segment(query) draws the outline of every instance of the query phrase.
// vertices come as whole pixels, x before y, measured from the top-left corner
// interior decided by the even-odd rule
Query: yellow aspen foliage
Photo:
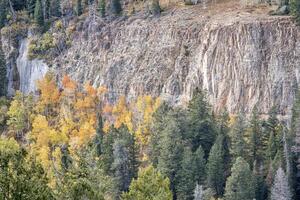
[[[128,108],[126,102],[126,100],[124,96],[121,96],[116,104],[113,108],[112,112],[115,118],[114,125],[116,128],[120,128],[122,124],[126,125],[131,133],[133,130],[132,117],[132,113]]]
[[[51,109],[55,109],[55,105],[59,103],[60,97],[60,93],[53,75],[49,73],[47,73],[45,77],[37,82],[37,86],[40,92],[39,100],[37,104],[38,108],[39,111],[44,112],[47,114],[51,114],[48,112],[51,112]]]
[[[69,76],[65,75],[64,74],[62,81],[63,88],[66,90],[68,90],[72,92],[76,90],[75,89],[77,88],[77,85],[75,81],[71,80]]]
[[[111,125],[110,124],[108,120],[107,119],[104,123],[103,128],[104,133],[108,133],[109,130]]]
[[[134,108],[136,108],[134,115],[137,119],[135,120],[137,125],[136,131],[136,135],[137,139],[140,143],[144,145],[148,144],[150,137],[151,133],[150,132],[150,125],[153,119],[152,118],[153,113],[157,110],[160,104],[160,100],[159,98],[153,99],[150,95],[147,95],[143,96],[139,96],[135,104]]]

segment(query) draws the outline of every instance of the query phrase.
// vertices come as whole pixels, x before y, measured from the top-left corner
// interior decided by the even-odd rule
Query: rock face
[[[40,79],[45,75],[48,70],[48,66],[41,60],[36,59],[30,60],[28,58],[28,50],[29,42],[26,38],[20,41],[20,43],[19,54],[17,58],[16,63],[20,79],[19,80],[20,84],[19,86],[19,90],[26,94],[27,94],[36,90],[36,81]],[[9,86],[11,85],[9,82]]]
[[[299,82],[300,68],[300,39],[299,30],[290,17],[280,16],[267,16],[268,8],[264,7],[252,8],[241,8],[227,3],[205,9],[200,6],[195,6],[175,9],[167,11],[159,17],[146,17],[140,13],[128,18],[118,19],[108,23],[101,19],[90,17],[78,22],[70,22],[68,26],[76,26],[71,47],[60,55],[51,63],[52,69],[61,77],[65,72],[80,83],[91,81],[95,86],[104,85],[109,89],[109,100],[114,101],[119,95],[126,95],[129,99],[141,94],[150,94],[154,96],[159,96],[175,104],[185,104],[191,97],[194,90],[200,88],[207,90],[209,100],[217,111],[225,107],[233,114],[243,109],[249,113],[256,104],[261,113],[266,113],[275,104],[283,115],[287,115],[292,105],[294,94]]]

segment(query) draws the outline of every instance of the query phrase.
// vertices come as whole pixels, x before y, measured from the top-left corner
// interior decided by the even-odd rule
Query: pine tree
[[[289,185],[287,176],[285,174],[282,168],[280,167],[277,171],[275,177],[274,183],[271,190],[271,200],[291,200],[292,198],[292,194],[291,194]]]
[[[43,10],[41,0],[37,0],[36,3],[34,13],[34,18],[36,23],[41,27],[45,26],[44,25],[44,21]]]
[[[139,200],[153,199],[162,200],[172,200],[172,193],[170,190],[170,182],[168,178],[164,178],[159,171],[158,171],[151,166],[147,167],[147,168],[140,170],[138,174],[138,178],[134,180],[131,182],[129,192],[125,193],[122,194],[122,198],[120,199],[127,200],[134,200],[132,199]]]
[[[232,172],[230,177],[228,177],[226,184],[225,193],[224,198],[225,196],[225,200],[253,200],[255,197],[255,183],[253,179],[253,176],[248,163],[242,158],[238,157],[232,167],[231,172]]]
[[[204,194],[203,187],[204,186],[200,185],[197,184],[194,191],[194,200],[205,200],[203,198]]]
[[[211,149],[208,160],[207,167],[207,178],[208,186],[213,189],[214,189],[218,196],[220,196],[223,194],[225,182],[225,178],[224,174],[225,170],[224,164],[224,149],[223,144],[224,136],[220,134],[217,138],[215,143]]]
[[[98,114],[97,120],[98,124],[97,124],[95,140],[96,155],[99,156],[102,154],[102,146],[101,148],[102,144],[104,135],[103,126],[103,120],[101,114]]]
[[[36,0],[28,0],[27,3],[27,10],[30,17],[33,17],[34,16],[34,12],[36,3]]]
[[[76,7],[76,12],[77,16],[78,16],[82,15],[83,9],[82,4],[82,0],[77,0]]]
[[[261,142],[262,138],[262,132],[258,114],[257,107],[255,106],[253,110],[252,115],[250,122],[250,162],[252,166],[255,163],[261,163],[261,162],[263,158],[263,151]]]
[[[159,4],[159,0],[151,0],[151,4],[150,8],[151,14],[155,15],[159,15],[161,13],[161,9]]]
[[[49,19],[51,15],[51,1],[49,0],[45,0],[45,9],[44,9],[45,11],[44,16],[45,14],[45,19]]]
[[[113,145],[113,154],[114,160],[112,164],[112,169],[114,172],[114,177],[116,178],[117,184],[119,191],[126,191],[128,188],[133,177],[130,176],[129,167],[130,163],[129,162],[129,153],[123,140],[116,140]]]
[[[100,0],[99,5],[99,9],[101,17],[105,17],[106,13],[106,0]]]
[[[114,15],[120,15],[122,11],[122,8],[120,0],[112,0],[111,6],[111,10]]]
[[[205,153],[205,157],[207,158],[209,153],[209,151],[213,144],[216,137],[216,132],[215,122],[212,116],[211,108],[208,102],[207,101],[204,93],[200,91],[197,91],[194,95],[192,99],[189,103],[187,116],[188,124],[187,126],[189,130],[188,131],[189,140],[191,140],[192,144],[192,150],[194,151],[201,145]]]
[[[180,165],[179,164],[182,158],[183,146],[183,142],[181,133],[182,133],[181,129],[180,124],[174,116],[170,115],[166,117],[168,122],[165,126],[165,128],[161,133],[161,137],[159,141],[159,150],[160,150],[158,159],[158,163],[157,167],[159,171],[170,179],[171,186],[171,190],[172,190],[174,195],[175,195],[177,183],[178,176],[176,176],[176,175],[180,169]]]
[[[185,148],[183,153],[183,157],[181,163],[181,169],[179,170],[177,175],[178,179],[178,185],[176,189],[176,195],[178,199],[193,199],[193,193],[195,185],[197,181],[195,175],[197,171],[197,167],[195,162],[194,161],[193,154],[190,148]]]
[[[299,24],[300,20],[300,0],[291,0],[290,3],[291,1],[290,5],[291,3],[291,11],[292,15],[296,18],[296,20]]]
[[[300,91],[298,88],[298,92],[297,90],[296,94],[292,110],[291,130],[292,138],[292,146],[293,158],[294,156],[293,162],[296,167],[294,174],[292,177],[294,178],[293,181],[295,184],[294,188],[295,186],[296,199],[300,198]]]
[[[6,19],[7,13],[7,1],[5,0],[0,0],[0,30],[3,26],[4,27]]]
[[[6,96],[7,92],[7,82],[8,84],[7,75],[6,62],[5,57],[3,52],[1,42],[0,44],[0,97],[2,96]]]
[[[199,146],[199,147],[193,154],[193,163],[196,167],[194,173],[195,178],[196,182],[200,184],[204,184],[204,182],[206,178],[206,170],[205,172],[206,164],[205,155],[203,150],[201,146]]]
[[[60,17],[62,15],[61,8],[61,4],[60,0],[53,0],[52,7],[51,6],[51,11],[52,15],[56,17]]]
[[[239,114],[236,121],[233,126],[232,130],[230,134],[231,138],[231,147],[230,151],[234,158],[241,157],[246,157],[246,144],[245,140],[246,124],[243,114]]]

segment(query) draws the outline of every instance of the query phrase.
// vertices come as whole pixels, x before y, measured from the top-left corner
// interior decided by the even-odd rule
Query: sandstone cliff
[[[50,62],[50,68],[60,76],[65,73],[82,83],[90,80],[94,85],[106,85],[110,92],[109,97],[112,102],[117,96],[125,94],[128,98],[133,98],[140,94],[159,95],[175,104],[183,104],[189,100],[195,88],[202,88],[206,90],[215,109],[218,110],[226,106],[230,113],[234,113],[242,109],[249,113],[256,104],[262,113],[267,113],[272,105],[277,105],[282,115],[288,114],[292,104],[295,90],[298,86],[300,71],[300,34],[299,29],[290,17],[280,16],[267,16],[268,8],[262,6],[254,8],[242,8],[225,3],[213,8],[205,9],[201,6],[197,6],[172,9],[165,12],[159,17],[153,17],[140,13],[134,15],[128,18],[120,18],[111,22],[105,21],[99,18],[88,17],[79,22],[70,21],[68,25],[76,27],[71,47]]]

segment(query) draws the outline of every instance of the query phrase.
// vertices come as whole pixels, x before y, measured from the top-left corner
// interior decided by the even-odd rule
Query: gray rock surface
[[[66,73],[80,83],[89,81],[96,86],[105,85],[109,90],[108,100],[113,101],[120,95],[125,95],[130,99],[142,94],[150,94],[154,96],[159,96],[175,104],[186,105],[196,87],[207,91],[209,99],[216,111],[226,107],[232,114],[244,109],[248,114],[256,104],[263,115],[274,105],[278,107],[282,115],[288,115],[293,102],[294,94],[299,82],[300,58],[300,41],[299,29],[289,16],[268,16],[268,7],[242,8],[225,3],[205,9],[201,5],[172,9],[162,13],[160,17],[146,16],[140,13],[127,18],[120,18],[109,22],[98,18],[86,18],[78,22],[71,21],[69,26],[76,26],[72,41],[72,46],[50,62],[51,68],[59,77]]]

